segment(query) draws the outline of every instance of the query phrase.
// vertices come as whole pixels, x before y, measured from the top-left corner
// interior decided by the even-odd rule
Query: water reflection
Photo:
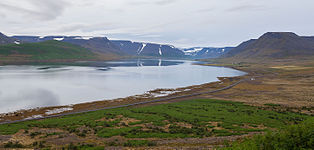
[[[116,61],[104,62],[89,62],[88,66],[83,67],[75,66],[4,66],[0,67],[0,113],[21,109],[47,106],[64,105],[87,102],[106,99],[110,99],[124,97],[143,93],[150,90],[158,88],[175,88],[206,83],[209,82],[217,81],[217,77],[222,76],[226,77],[243,75],[243,72],[227,68],[192,65],[193,62],[187,61],[150,60],[140,60],[135,60]]]
[[[136,59],[134,60],[130,60],[116,61],[98,62],[88,62],[86,63],[90,66],[99,67],[117,67],[121,66],[126,67],[135,67],[152,66],[169,66],[182,64],[185,62],[181,61],[170,60],[156,59]]]

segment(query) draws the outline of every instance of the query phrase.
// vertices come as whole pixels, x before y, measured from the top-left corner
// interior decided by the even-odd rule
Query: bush
[[[128,140],[127,142],[123,144],[125,147],[134,147],[149,146],[156,146],[156,143],[151,141],[143,140]]]
[[[14,142],[9,141],[11,142],[6,143],[4,146],[4,148],[23,148],[24,146],[18,142],[12,143]]]
[[[294,125],[289,126],[279,131],[273,132],[268,132],[264,135],[262,135],[256,136],[251,139],[247,139],[242,142],[237,142],[232,145],[232,147],[226,148],[225,149],[238,149],[265,150],[273,150],[277,149],[286,150],[296,150],[300,149],[305,150],[312,150],[314,147],[314,118],[312,118],[300,124]]]
[[[41,134],[40,132],[33,132],[30,134],[31,138],[33,138]]]

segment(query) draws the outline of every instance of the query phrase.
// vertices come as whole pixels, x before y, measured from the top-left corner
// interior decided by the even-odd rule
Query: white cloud
[[[314,35],[312,28],[314,25],[314,21],[305,18],[314,18],[314,1],[310,0],[302,0],[298,1],[288,0],[266,0],[262,1],[256,0],[94,0],[92,1],[80,0],[0,0],[0,16],[1,20],[0,25],[1,32],[9,34],[50,35],[58,35],[109,36],[109,38],[114,38],[167,43],[179,46],[234,46],[245,40],[251,38],[255,38],[267,31],[293,31],[299,34]]]

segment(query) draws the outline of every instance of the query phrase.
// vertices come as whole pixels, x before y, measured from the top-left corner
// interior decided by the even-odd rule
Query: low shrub
[[[312,118],[300,124],[295,125],[291,125],[285,128],[278,131],[272,132],[268,132],[264,135],[259,135],[254,137],[250,139],[245,139],[245,140],[241,142],[237,142],[233,143],[231,147],[227,147],[223,149],[242,150],[242,149],[259,150],[273,150],[277,149],[284,150],[300,150],[298,149],[306,150],[310,150],[314,149],[314,118]]]

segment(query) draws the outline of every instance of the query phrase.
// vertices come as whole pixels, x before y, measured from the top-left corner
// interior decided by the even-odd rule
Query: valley
[[[230,150],[314,150],[314,19],[314,1],[270,0],[135,0],[0,0],[0,150]]]
[[[170,88],[146,89],[144,94],[131,95],[105,100],[84,102],[71,105],[48,106],[39,108],[2,114],[0,122],[0,144],[4,148],[37,148],[60,149],[220,149],[232,149],[236,147],[246,147],[250,144],[267,144],[269,139],[276,139],[281,134],[285,135],[286,139],[272,140],[282,147],[291,140],[290,132],[300,132],[301,135],[310,134],[313,123],[314,107],[313,95],[314,79],[314,61],[312,53],[312,41],[310,37],[304,37],[289,33],[279,33],[267,33],[257,39],[242,43],[237,47],[228,49],[220,48],[195,48],[180,50],[170,46],[124,41],[110,41],[121,51],[118,53],[111,51],[104,52],[92,50],[96,47],[89,44],[72,44],[68,42],[63,42],[66,38],[55,40],[34,41],[25,43],[4,45],[0,46],[2,56],[21,55],[28,55],[27,60],[66,60],[74,64],[78,61],[83,61],[84,67],[91,68],[90,64],[105,72],[110,68],[116,69],[120,67],[128,70],[134,66],[138,69],[148,69],[149,79],[156,78],[169,78],[165,82],[183,83],[192,79],[204,79],[200,82],[190,83]],[[110,61],[111,67],[105,66],[101,57],[110,53],[121,58],[138,58],[134,60],[123,60],[130,63],[124,66],[121,60]],[[192,55],[201,60],[181,69],[172,68],[174,64],[180,66],[179,60],[171,60],[176,57],[186,59]],[[209,80],[210,74],[214,72],[210,67],[219,68],[224,74],[214,76],[214,80]],[[203,59],[197,56],[213,50],[213,58]],[[228,76],[224,73],[231,68],[244,73]],[[36,66],[46,71],[53,70],[52,66]],[[165,77],[159,71],[164,67],[170,67],[168,71],[164,69]],[[312,147],[311,143],[307,144],[301,143],[305,148]],[[156,58],[151,62],[142,58]],[[50,52],[54,50],[58,51],[59,56]],[[142,73],[140,80],[147,82]],[[196,68],[203,68],[203,71],[195,71]],[[312,137],[304,137],[305,142]],[[131,70],[128,75],[137,73]],[[174,76],[170,70],[177,72]],[[137,81],[131,84],[140,85]],[[52,44],[52,50],[48,44]],[[77,67],[83,66],[79,63]],[[44,58],[41,52],[45,53]],[[79,69],[82,76],[82,69]],[[301,51],[296,54],[296,50]]]
[[[24,138],[16,140],[24,146],[31,145],[35,142],[40,143],[43,147],[57,148],[73,146],[83,149],[88,148],[113,148],[126,149],[130,147],[138,149],[155,148],[188,148],[205,149],[223,146],[226,142],[253,136],[264,132],[273,131],[283,126],[300,122],[313,118],[313,99],[312,90],[314,77],[313,75],[314,61],[302,62],[298,61],[295,66],[290,68],[292,62],[288,62],[255,64],[250,63],[234,64],[220,64],[206,63],[201,65],[226,66],[248,72],[248,74],[240,77],[222,78],[217,82],[190,87],[187,92],[184,88],[166,97],[176,97],[182,95],[188,95],[197,92],[204,92],[222,88],[244,79],[249,79],[229,89],[217,92],[188,97],[170,99],[165,101],[146,103],[128,107],[107,109],[36,121],[29,121],[7,125],[0,125],[1,134]],[[112,101],[103,101],[74,105],[72,110],[68,110],[62,113],[74,112],[84,110],[90,110],[154,100],[159,98],[146,97],[142,95],[125,98]],[[46,108],[25,113],[25,115],[35,115],[53,108]],[[39,144],[34,147],[41,147]],[[192,117],[187,117],[188,113]],[[292,69],[285,69],[287,67]]]

